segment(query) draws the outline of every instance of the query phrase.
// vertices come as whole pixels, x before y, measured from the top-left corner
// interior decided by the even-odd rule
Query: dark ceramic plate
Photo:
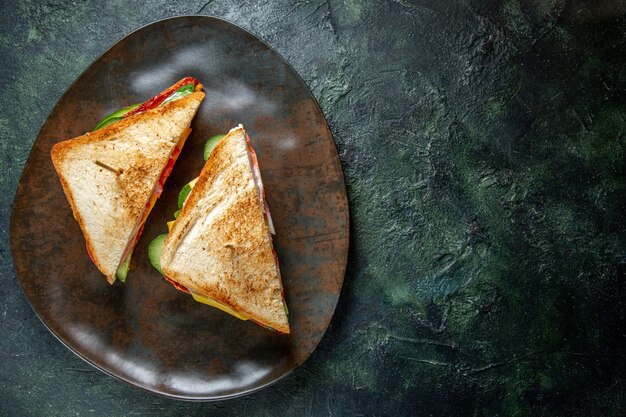
[[[25,293],[37,315],[58,339],[93,366],[134,385],[163,395],[192,400],[212,400],[240,395],[268,385],[301,364],[316,347],[331,320],[343,280],[347,258],[349,221],[345,188],[340,163],[329,128],[316,102],[300,77],[276,52],[245,30],[219,19],[204,17],[179,17],[153,23],[125,37],[92,64],[65,93],[48,118],[34,144],[20,180],[13,209],[11,231],[15,267]],[[150,240],[164,231],[175,210],[177,193],[185,183],[197,175],[202,165],[202,148],[207,137],[225,131],[243,122],[257,151],[276,228],[275,245],[280,260],[292,332],[290,336],[278,335],[249,322],[244,322],[196,302],[167,283],[150,265],[145,251]],[[158,203],[151,214],[134,255],[127,284],[108,285],[88,258],[82,235],[65,198],[48,154],[53,144],[91,130],[99,119],[120,107],[146,99],[188,74],[203,82],[208,95],[192,125],[192,133]]]

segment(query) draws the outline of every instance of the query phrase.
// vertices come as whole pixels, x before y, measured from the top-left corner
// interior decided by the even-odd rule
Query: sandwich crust
[[[165,241],[160,263],[165,275],[195,293],[214,300],[262,325],[268,326],[282,333],[289,333],[289,326],[284,304],[282,284],[268,225],[265,218],[262,197],[255,180],[244,129],[239,127],[232,130],[214,149]]]
[[[194,93],[156,108],[130,116],[101,129],[54,145],[51,151],[52,160],[69,203],[85,237],[87,248],[94,263],[110,283],[114,282],[116,273],[129,240],[134,237],[145,209],[158,184],[159,179],[171,155],[189,126],[204,96],[203,92],[197,89]]]

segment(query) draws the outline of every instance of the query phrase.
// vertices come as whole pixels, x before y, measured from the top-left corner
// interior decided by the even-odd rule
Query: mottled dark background
[[[625,411],[626,129],[626,6],[624,1],[560,1],[556,0],[460,1],[360,0],[306,1],[146,1],[52,1],[12,2],[0,0],[0,414],[44,416],[92,415],[351,416],[467,415],[472,416],[619,416]],[[12,267],[8,233],[13,195],[30,148],[48,113],[72,81],[115,40],[153,20],[181,14],[205,14],[225,18],[253,32],[283,55],[310,86],[332,128],[344,169],[352,216],[350,259],[343,292],[329,331],[306,364],[268,389],[243,398],[207,404],[177,402],[147,394],[96,371],[63,347],[40,323],[25,300]]]

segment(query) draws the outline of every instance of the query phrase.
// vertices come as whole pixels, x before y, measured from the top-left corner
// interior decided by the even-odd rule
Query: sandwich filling
[[[247,133],[245,133],[245,137],[248,145],[248,153],[253,173],[253,176],[259,192],[259,196],[263,207],[263,212],[271,234],[274,235],[275,231],[269,208],[266,201],[264,189],[259,166],[257,156],[255,151],[251,145],[250,139]]]
[[[133,238],[129,241],[122,257],[122,261],[119,266],[115,276],[123,282],[125,282],[132,254],[137,243],[142,234],[145,222],[156,202],[163,190],[164,183],[169,176],[185,142],[192,129],[188,129],[180,136],[178,143],[170,155],[167,164],[161,173],[160,177],[153,190],[152,194],[145,207],[142,216],[136,226],[133,234]]]
[[[172,86],[143,103],[135,104],[116,111],[106,117],[97,124],[93,130],[97,130],[121,120],[126,117],[146,111],[175,100],[202,89],[202,85],[193,77],[187,77],[182,79]]]
[[[164,168],[143,211],[142,215],[133,230],[132,237],[129,241],[125,249],[119,265],[116,272],[116,276],[120,281],[125,282],[133,251],[141,235],[146,220],[148,216],[162,192],[164,183],[169,176],[185,142],[191,131],[189,128],[179,138],[177,144],[172,151]],[[202,86],[194,77],[187,77],[182,79],[170,87],[143,103],[132,105],[119,110],[111,114],[98,123],[94,129],[97,130],[130,116],[153,109],[173,101],[184,97],[196,91],[202,90]],[[93,256],[88,252],[93,261]]]

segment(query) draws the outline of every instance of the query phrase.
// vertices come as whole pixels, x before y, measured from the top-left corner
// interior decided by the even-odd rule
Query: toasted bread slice
[[[230,131],[215,148],[204,166],[198,179],[165,241],[159,264],[167,278],[178,283],[197,296],[214,301],[246,318],[282,333],[290,333],[279,268],[266,215],[262,184],[255,156],[242,125]]]
[[[150,110],[129,116],[111,125],[76,138],[55,144],[51,151],[52,160],[60,178],[63,189],[84,235],[89,253],[94,263],[111,284],[115,281],[118,268],[132,252],[148,213],[162,189],[163,184],[190,131],[189,126],[205,95],[201,90],[202,86],[198,85],[193,93]]]

